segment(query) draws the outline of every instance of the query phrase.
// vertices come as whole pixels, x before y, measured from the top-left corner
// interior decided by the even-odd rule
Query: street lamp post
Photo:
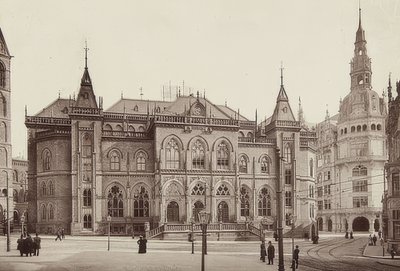
[[[111,216],[109,215],[107,216],[108,226],[108,252],[110,249],[110,237],[111,221]]]
[[[207,226],[209,222],[210,214],[208,213],[204,210],[203,210],[198,213],[199,218],[199,221],[201,225],[202,231],[202,252],[201,267],[201,271],[204,271],[205,269],[205,259],[206,249],[206,245],[207,239],[206,241],[207,231]]]
[[[190,253],[194,254],[194,221],[192,221],[191,224],[191,240],[192,252]]]
[[[276,188],[277,202],[277,223],[278,245],[278,257],[279,255],[278,264],[278,271],[284,271],[284,265],[283,244],[283,235],[282,220],[283,216],[282,199],[282,194],[281,173],[281,162],[282,158],[280,155],[280,150],[278,147],[276,150],[276,162],[277,160],[276,166],[277,184]]]
[[[9,209],[10,211],[9,202],[9,179],[7,174],[6,178],[7,194],[6,200],[7,216],[6,214],[7,222],[7,252],[10,252],[10,224]]]

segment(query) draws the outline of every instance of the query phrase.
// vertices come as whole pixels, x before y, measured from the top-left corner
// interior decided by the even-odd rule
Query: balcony
[[[102,137],[121,138],[149,138],[147,133],[143,132],[139,132],[123,131],[119,131],[103,130],[102,135]]]
[[[59,126],[70,127],[71,123],[70,119],[64,118],[45,117],[31,116],[26,116],[25,119],[25,125],[29,128],[34,128],[38,127],[41,128]]]

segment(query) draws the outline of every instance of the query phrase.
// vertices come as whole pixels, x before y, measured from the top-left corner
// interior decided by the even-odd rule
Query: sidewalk
[[[374,258],[377,259],[377,262],[383,265],[386,265],[400,268],[400,256],[395,256],[393,260],[391,256],[386,250],[387,247],[385,245],[385,252],[383,257],[383,250],[382,246],[378,245],[374,246],[370,246],[366,245],[363,254],[364,257]]]

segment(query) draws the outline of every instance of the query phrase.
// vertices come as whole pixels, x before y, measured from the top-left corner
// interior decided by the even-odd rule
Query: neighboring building
[[[276,216],[276,195],[277,167],[276,146],[280,148],[284,160],[280,180],[285,183],[286,206],[285,213],[295,215],[297,226],[312,232],[315,220],[314,177],[315,145],[316,133],[300,127],[293,115],[282,83],[274,113],[268,120],[257,126],[257,121],[251,121],[226,106],[215,105],[204,97],[178,94],[175,101],[147,101],[122,98],[107,110],[103,111],[101,98],[96,100],[90,76],[86,64],[77,99],[58,99],[34,116],[25,116],[28,135],[29,230],[48,234],[62,227],[71,234],[104,234],[107,230],[107,215],[112,215],[111,230],[113,234],[129,234],[143,232],[147,223],[153,229],[164,224],[188,224],[193,220],[198,220],[198,212],[204,209],[211,214],[211,223],[234,223],[238,225],[247,221],[268,231],[274,231]]]
[[[7,215],[6,211],[7,209],[7,195],[9,195],[8,203],[9,205],[8,211],[10,219],[13,217],[13,203],[11,198],[12,194],[7,192],[11,189],[12,183],[12,158],[11,135],[11,106],[10,108],[11,96],[10,73],[11,57],[7,45],[1,30],[0,28],[0,220],[1,222],[0,227],[3,228]]]
[[[385,165],[387,184],[385,188],[385,194],[383,208],[383,229],[384,237],[387,241],[388,245],[388,251],[391,251],[392,247],[400,253],[400,136],[399,131],[400,127],[399,123],[400,119],[400,99],[399,95],[400,91],[400,82],[396,82],[397,97],[392,99],[391,83],[389,78],[388,96],[389,110],[386,126],[387,127],[386,132],[388,140],[388,145],[389,161]]]
[[[25,224],[28,220],[27,209],[28,211],[28,200],[27,202],[28,190],[27,174],[28,166],[28,161],[21,157],[17,157],[12,159],[13,179],[12,184],[13,191],[12,195],[13,207],[13,226],[15,231],[17,227],[19,230],[21,226],[21,218],[23,215]]]
[[[365,34],[361,24],[361,9],[357,31],[353,58],[350,64],[351,91],[340,104],[339,114],[332,117],[327,116],[325,120],[317,125],[318,142],[317,167],[317,197],[319,229],[331,231],[372,231],[381,229],[381,216],[383,188],[384,164],[387,158],[385,127],[385,118],[387,114],[386,103],[372,88],[371,83],[372,79],[371,60],[367,53]]]

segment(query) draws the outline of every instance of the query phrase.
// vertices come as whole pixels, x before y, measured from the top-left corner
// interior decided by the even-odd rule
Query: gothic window
[[[0,64],[0,87],[5,88],[6,86],[6,70],[5,66],[1,61]]]
[[[92,205],[92,196],[91,189],[85,189],[83,192],[83,206],[87,207],[91,207]]]
[[[249,138],[253,138],[253,133],[249,132],[247,134],[248,139]]]
[[[358,84],[360,85],[364,84],[363,75],[359,75],[357,78]]]
[[[285,206],[290,207],[292,206],[292,195],[291,191],[286,191],[285,194]]]
[[[89,215],[85,214],[84,217],[84,223],[83,228],[88,229],[92,228],[92,218],[90,214]]]
[[[134,195],[134,217],[149,217],[149,196],[148,192],[145,188],[142,185]]]
[[[7,126],[5,122],[1,122],[0,125],[0,142],[7,142]],[[1,103],[1,99],[0,102]],[[1,108],[1,104],[0,105]]]
[[[179,206],[174,200],[167,205],[167,222],[178,222],[179,220]]]
[[[244,137],[244,133],[240,131],[239,130],[238,136],[239,138],[243,138]]]
[[[18,182],[18,173],[15,169],[13,172],[13,182]]]
[[[353,177],[362,176],[367,176],[368,171],[366,167],[361,165],[354,167],[352,171],[352,175]]]
[[[119,131],[123,131],[123,127],[122,126],[118,124],[117,126],[116,124],[116,129],[114,130]]]
[[[222,196],[230,195],[230,192],[228,188],[225,184],[222,184],[217,188],[216,195],[224,195]]]
[[[108,212],[111,217],[123,217],[123,193],[121,189],[117,186],[114,186],[109,189],[108,194]]]
[[[205,149],[203,144],[200,140],[196,140],[193,145],[192,148],[192,168],[195,169],[204,169],[205,167]]]
[[[225,170],[229,169],[229,151],[227,146],[225,142],[222,142],[218,145],[217,150],[217,169],[220,169]]]
[[[358,125],[357,128],[357,132],[361,132],[361,125]]]
[[[291,146],[289,144],[286,144],[285,148],[284,146],[284,158],[286,162],[287,163],[291,163],[292,157],[292,153]]]
[[[7,103],[5,98],[0,91],[0,116],[4,116],[4,118],[7,114]]]
[[[265,155],[263,158],[262,156],[261,163],[261,173],[269,173],[269,161],[267,157]]]
[[[82,140],[82,157],[91,157],[92,153],[92,139],[90,134],[85,133]]]
[[[135,128],[131,125],[128,126],[128,131],[131,132],[135,132]]]
[[[3,147],[1,147],[0,150],[0,167],[7,167],[7,150]]]
[[[377,128],[378,131],[381,130],[381,125],[379,124],[378,123]]]
[[[43,181],[41,186],[42,196],[46,196],[47,194],[47,190],[46,183]]]
[[[376,130],[376,125],[374,124],[371,125],[371,130]]]
[[[42,221],[46,220],[47,215],[46,206],[44,205],[42,205],[41,212],[41,217]]]
[[[179,169],[180,167],[180,156],[179,147],[175,139],[171,139],[167,144],[166,149],[166,168],[169,169]]]
[[[110,169],[114,171],[119,171],[120,169],[120,156],[118,152],[118,151],[115,150],[110,153]]]
[[[309,163],[310,177],[314,177],[314,163],[312,158],[311,158]]]
[[[54,206],[51,204],[49,204],[49,220],[53,220],[54,218]]]
[[[13,189],[13,200],[14,202],[18,202],[18,193],[16,189]]]
[[[106,124],[103,129],[103,130],[108,131],[112,131],[113,130],[111,125],[110,124]]]
[[[290,169],[286,169],[285,172],[285,184],[291,185],[292,183],[291,176],[292,178],[291,171]]]
[[[242,173],[247,173],[247,160],[245,156],[243,154],[241,157],[240,155],[239,162],[239,172]]]
[[[355,126],[351,126],[351,132],[355,132]]]
[[[204,204],[202,202],[198,201],[196,201],[194,205],[193,212],[193,217],[195,222],[199,222],[199,218],[198,215],[200,211],[204,210]]]
[[[145,132],[145,128],[143,126],[139,126],[138,131],[141,132]]]
[[[204,195],[205,191],[203,184],[199,183],[197,183],[193,188],[191,192],[191,195]]]
[[[49,183],[49,195],[54,195],[54,184],[51,180]]]
[[[347,134],[347,128],[344,128],[344,134]]]
[[[241,216],[242,216],[246,217],[250,215],[250,197],[248,189],[247,189],[244,187],[242,187],[240,191],[241,212]]]
[[[49,150],[45,150],[43,154],[43,171],[49,171],[51,168],[51,152]]]
[[[146,157],[144,153],[143,152],[139,152],[136,157],[136,165],[137,171],[145,171],[146,169]]]
[[[136,104],[133,110],[136,112],[138,111],[138,106]]]
[[[367,125],[365,123],[362,127],[362,130],[365,131],[367,130]]]
[[[267,188],[265,188],[265,187],[261,189],[258,195],[258,216],[271,216],[272,212],[270,211],[272,210],[271,205],[271,197],[269,192]]]

